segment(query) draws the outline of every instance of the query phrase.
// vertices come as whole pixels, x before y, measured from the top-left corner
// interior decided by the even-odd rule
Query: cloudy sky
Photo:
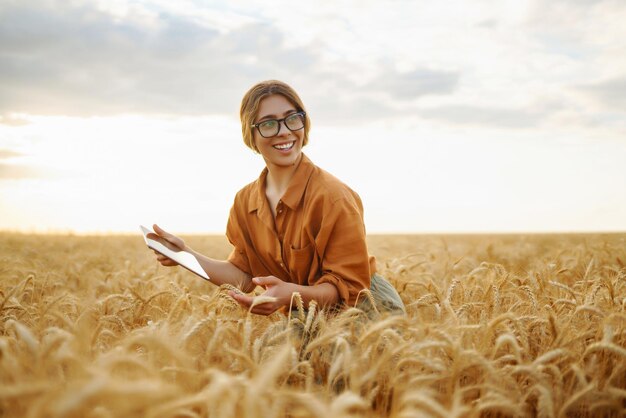
[[[0,230],[35,232],[136,232],[138,224],[158,223],[176,232],[224,233],[229,208],[237,190],[258,176],[264,162],[243,145],[238,117],[239,102],[247,89],[261,79],[282,79],[299,91],[313,122],[310,144],[304,150],[315,163],[348,183],[363,198],[369,232],[503,232],[626,231],[626,24],[626,2],[619,0],[368,1],[273,2],[168,0],[2,0],[0,10]]]

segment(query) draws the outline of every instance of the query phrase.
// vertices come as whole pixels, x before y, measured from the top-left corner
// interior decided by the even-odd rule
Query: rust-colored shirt
[[[328,283],[335,285],[338,290],[341,302],[354,306],[359,291],[370,286],[370,277],[376,270],[375,258],[368,254],[366,242],[362,203],[358,194],[332,175],[316,166],[304,154],[286,191],[277,205],[275,220],[265,194],[267,168],[263,170],[259,178],[246,186],[237,193],[230,214],[227,227],[227,236],[234,248],[227,260],[253,277],[273,275],[284,281],[305,285]]]

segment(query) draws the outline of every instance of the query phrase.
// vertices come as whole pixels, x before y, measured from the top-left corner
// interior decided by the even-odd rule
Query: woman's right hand
[[[186,246],[184,240],[172,234],[167,232],[161,228],[156,224],[154,224],[153,227],[154,232],[161,238],[167,241],[167,243],[179,250],[185,250]],[[161,265],[166,266],[177,266],[178,263],[156,251],[154,251],[157,256],[157,260]],[[170,245],[167,246],[170,247]]]

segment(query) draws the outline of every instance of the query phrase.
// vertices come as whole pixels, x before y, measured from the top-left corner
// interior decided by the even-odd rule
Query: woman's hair
[[[285,83],[277,80],[266,80],[268,81],[259,82],[247,91],[242,100],[240,110],[240,116],[244,143],[255,152],[259,152],[254,142],[253,130],[251,126],[255,121],[258,116],[259,103],[265,98],[275,94],[283,95],[297,110],[307,112],[301,99],[292,87]],[[307,145],[310,126],[309,114],[305,115],[303,145]]]

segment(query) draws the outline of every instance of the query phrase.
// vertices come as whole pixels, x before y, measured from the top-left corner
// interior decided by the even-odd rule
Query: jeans
[[[404,305],[397,291],[384,277],[377,273],[374,273],[371,278],[370,292],[373,298],[377,309],[381,314],[387,312],[394,314],[404,314],[406,313]],[[356,307],[368,313],[374,311],[370,299],[365,295],[361,294]]]

